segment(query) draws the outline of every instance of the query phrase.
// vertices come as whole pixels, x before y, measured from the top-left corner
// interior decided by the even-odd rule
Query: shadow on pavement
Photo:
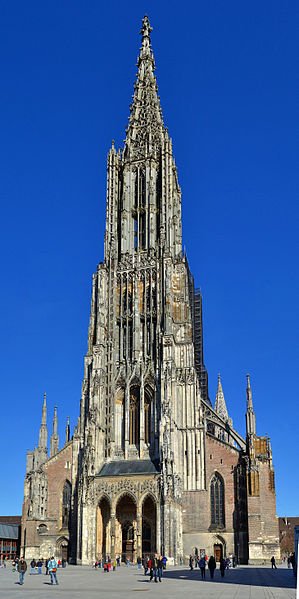
[[[222,578],[219,570],[215,570],[214,579],[211,580],[208,569],[206,573],[205,581],[201,579],[200,571],[196,569],[192,571],[188,569],[167,570],[163,572],[163,578],[170,579],[197,581],[203,584],[217,584],[219,583],[226,584],[244,585],[266,587],[289,588],[296,588],[296,580],[292,570],[288,569],[280,569],[274,570],[262,567],[258,568],[243,568],[240,565],[238,568],[225,571],[225,576]],[[147,575],[143,578],[139,578],[139,582],[150,582]]]

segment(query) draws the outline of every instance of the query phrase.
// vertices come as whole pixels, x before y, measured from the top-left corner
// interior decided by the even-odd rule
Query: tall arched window
[[[224,482],[221,476],[217,473],[215,473],[211,480],[210,487],[211,514],[211,528],[225,528],[225,519],[224,496]]]
[[[149,445],[151,441],[151,399],[146,393],[144,403],[144,439],[145,443]]]
[[[62,528],[69,528],[70,521],[71,505],[71,485],[69,481],[66,481],[63,488],[62,499]]]
[[[139,399],[140,395],[139,392],[139,388],[135,387],[130,390],[130,398],[129,421],[129,443],[132,445],[139,445]]]

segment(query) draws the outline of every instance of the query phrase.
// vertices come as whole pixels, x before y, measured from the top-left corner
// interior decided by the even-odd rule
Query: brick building
[[[284,557],[289,555],[294,552],[295,540],[295,527],[299,525],[299,517],[279,517],[278,522],[279,520],[279,535],[281,556]]]
[[[69,556],[74,562],[86,564],[101,556],[121,555],[135,560],[139,556],[161,551],[176,563],[191,553],[215,554],[216,558],[234,553],[242,563],[268,561],[272,555],[279,556],[278,522],[275,513],[274,472],[269,438],[257,436],[250,380],[247,376],[246,439],[235,430],[227,409],[220,377],[214,407],[210,401],[203,349],[202,298],[195,285],[182,244],[181,194],[171,141],[164,123],[157,89],[149,20],[145,16],[142,27],[142,42],[138,62],[138,70],[124,148],[118,150],[112,145],[108,155],[104,258],[93,277],[90,319],[79,420],[72,437],[67,423],[64,447],[59,450],[56,408],[54,414],[49,457],[47,450],[47,409],[45,396],[38,446],[28,454],[24,496],[22,545],[27,557],[55,553],[58,557]]]
[[[21,530],[21,516],[0,516],[0,564],[3,560],[7,560],[14,559],[17,555],[18,557],[20,552]]]

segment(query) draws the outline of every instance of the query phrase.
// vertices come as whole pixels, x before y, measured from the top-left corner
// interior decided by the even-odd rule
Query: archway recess
[[[100,558],[105,559],[109,555],[111,550],[110,527],[110,505],[108,499],[104,496],[99,503],[97,510],[97,532],[96,555],[97,560]]]
[[[122,561],[126,561],[128,559],[133,562],[136,562],[137,552],[137,512],[136,504],[132,496],[128,494],[124,494],[119,500],[117,504],[116,511],[115,536],[115,554],[121,556]]]
[[[147,557],[156,553],[156,504],[153,498],[149,494],[144,500],[142,506],[142,553],[143,557]]]

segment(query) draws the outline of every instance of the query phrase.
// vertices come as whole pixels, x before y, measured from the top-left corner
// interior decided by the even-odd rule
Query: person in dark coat
[[[19,560],[17,568],[19,575],[19,584],[22,585],[24,584],[24,580],[25,574],[27,570],[27,564],[23,557]]]
[[[208,563],[208,567],[210,571],[210,576],[212,580],[214,577],[214,572],[216,568],[216,562],[214,556],[210,556]]]
[[[201,573],[201,576],[202,580],[205,579],[205,574],[206,562],[205,557],[201,557],[199,561],[199,565]]]
[[[271,559],[272,569],[277,569],[275,557],[273,555]]]
[[[226,562],[224,558],[221,558],[220,561],[220,567],[221,577],[224,577],[225,573],[226,566]]]

